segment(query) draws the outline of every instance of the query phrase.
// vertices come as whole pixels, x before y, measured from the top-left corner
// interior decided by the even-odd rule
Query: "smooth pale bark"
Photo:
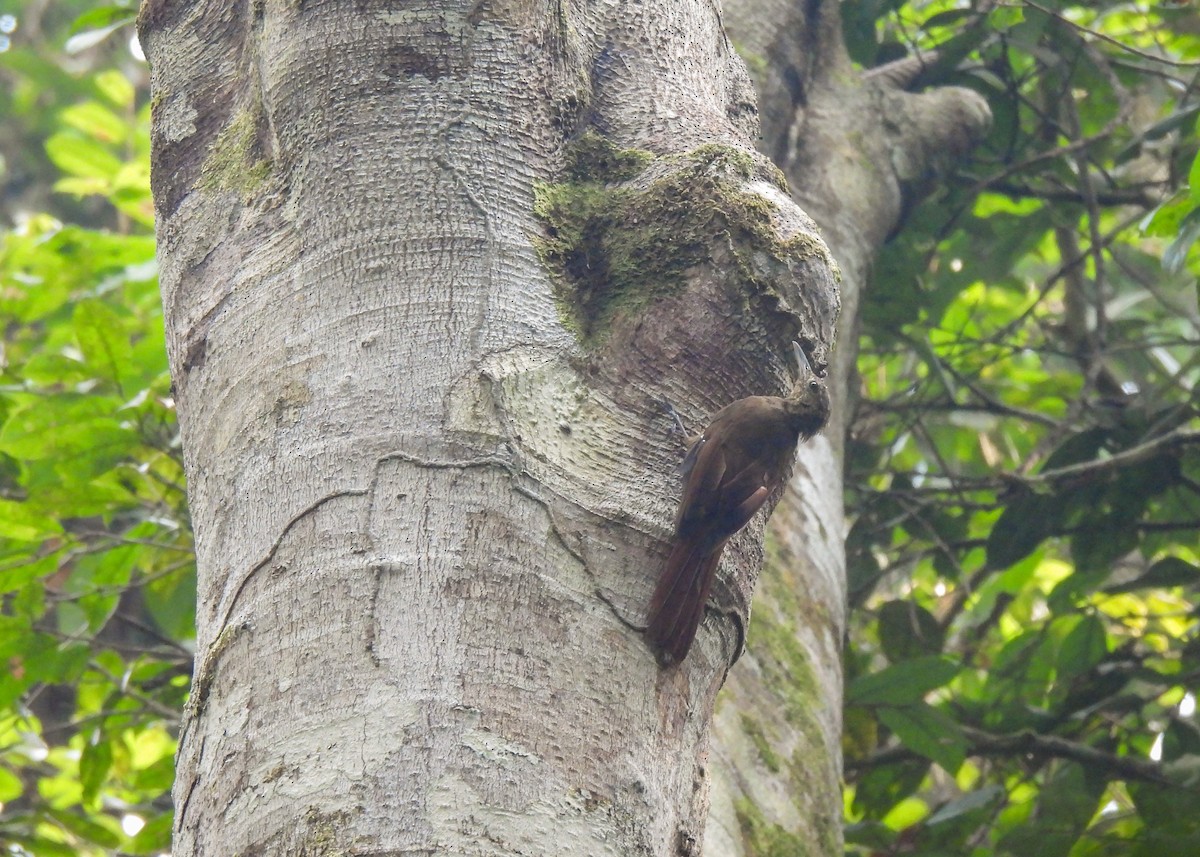
[[[163,293],[200,568],[197,667],[177,765],[175,854],[402,853],[652,855],[696,852],[706,811],[708,727],[716,692],[739,650],[761,536],[761,521],[733,544],[715,612],[683,669],[661,671],[635,631],[668,539],[681,446],[657,400],[666,393],[692,422],[745,393],[783,390],[788,338],[803,337],[822,356],[831,344],[837,307],[829,257],[807,220],[749,155],[753,93],[709,3],[454,4],[149,2],[139,27],[153,69],[154,169]],[[615,227],[636,244],[638,199],[684,225],[704,252],[654,299],[614,318],[586,349],[554,290],[554,266],[538,255],[537,182],[561,182],[565,143],[588,131],[659,156],[625,184],[635,203]],[[712,185],[704,203],[666,197],[663,190]],[[647,250],[675,253],[669,239],[640,238]]]

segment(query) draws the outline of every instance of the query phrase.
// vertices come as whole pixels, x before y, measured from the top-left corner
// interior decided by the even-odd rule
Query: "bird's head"
[[[831,402],[825,379],[817,375],[802,348],[796,341],[792,343],[797,362],[797,374],[792,391],[785,401],[785,407],[788,413],[794,417],[800,434],[807,439],[824,427],[830,416]]]

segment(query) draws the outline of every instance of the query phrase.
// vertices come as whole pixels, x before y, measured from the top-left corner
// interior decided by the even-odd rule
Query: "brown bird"
[[[753,396],[737,400],[717,413],[705,431],[693,441],[681,467],[684,487],[675,522],[675,541],[650,602],[646,640],[658,651],[664,666],[682,661],[692,645],[724,546],[730,537],[742,529],[786,478],[799,438],[808,439],[824,426],[830,414],[830,398],[823,379],[818,378],[798,344],[792,343],[798,360],[798,376],[789,397]]]

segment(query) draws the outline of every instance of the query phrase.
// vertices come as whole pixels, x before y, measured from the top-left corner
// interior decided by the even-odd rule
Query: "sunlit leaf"
[[[59,522],[44,514],[40,514],[27,504],[0,498],[0,537],[21,541],[36,542],[42,543],[62,533],[62,528]]]
[[[64,123],[90,137],[104,143],[121,143],[127,138],[129,131],[129,123],[115,114],[108,108],[95,101],[88,101],[73,105],[62,111],[61,118]]]
[[[105,147],[97,142],[75,134],[60,133],[49,138],[45,145],[46,151],[52,162],[66,173],[75,176],[106,179],[114,175],[121,167],[121,161]]]

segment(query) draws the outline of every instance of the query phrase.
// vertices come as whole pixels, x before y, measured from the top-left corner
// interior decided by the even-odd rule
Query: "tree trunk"
[[[740,649],[762,542],[762,516],[732,542],[694,651],[680,667],[661,670],[636,630],[668,546],[682,447],[660,402],[667,397],[693,426],[739,396],[785,389],[789,340],[800,339],[826,364],[837,324],[833,261],[812,224],[783,191],[778,172],[752,149],[754,92],[711,4],[670,0],[573,4],[193,3],[148,0],[138,23],[153,70],[153,160],[163,298],[198,551],[197,665],[177,763],[175,854],[697,854],[709,793],[708,740],[716,694]],[[827,830],[814,854],[837,851],[837,653],[841,607],[796,630],[793,584],[776,584],[773,610],[783,661],[820,649],[812,683],[795,686],[815,756],[798,819],[765,822]],[[801,531],[774,541],[826,581],[807,595],[826,607],[841,598],[836,433],[803,460]],[[757,653],[746,684],[772,674]],[[846,360],[832,366],[844,391]]]
[[[841,854],[841,643],[845,630],[845,524],[842,512],[843,443],[854,408],[854,367],[857,356],[857,311],[875,253],[934,176],[973,147],[991,123],[987,103],[972,91],[947,87],[917,94],[904,91],[926,64],[914,57],[860,75],[854,71],[843,46],[839,3],[801,3],[790,0],[726,0],[726,27],[755,74],[763,125],[759,145],[785,171],[794,199],[814,218],[839,265],[842,312],[830,372],[835,410],[825,433],[799,452],[795,477],[769,522],[767,559],[755,597],[746,657],[732,673],[719,700],[714,729],[714,791],[704,842],[707,857],[776,853]]]

